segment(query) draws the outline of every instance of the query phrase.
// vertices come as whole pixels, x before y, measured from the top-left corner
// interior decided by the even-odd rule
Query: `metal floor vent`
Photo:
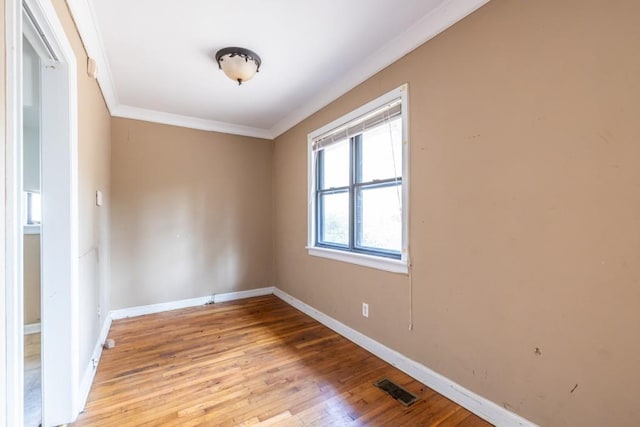
[[[409,406],[416,402],[419,398],[410,392],[386,378],[384,378],[374,383],[374,385],[378,387],[384,391],[392,397],[400,402],[405,406]]]

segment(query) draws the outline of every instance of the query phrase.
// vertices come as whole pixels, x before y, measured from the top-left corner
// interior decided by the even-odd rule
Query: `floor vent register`
[[[415,395],[388,379],[384,378],[374,383],[374,385],[383,390],[392,397],[400,402],[405,406],[409,406],[416,402],[419,398]]]

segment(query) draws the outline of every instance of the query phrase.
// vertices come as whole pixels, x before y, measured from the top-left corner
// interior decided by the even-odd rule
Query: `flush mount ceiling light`
[[[254,52],[248,49],[237,47],[228,47],[219,50],[216,54],[215,57],[220,69],[231,79],[238,82],[239,85],[246,81],[250,80],[259,70],[261,63],[260,57]]]

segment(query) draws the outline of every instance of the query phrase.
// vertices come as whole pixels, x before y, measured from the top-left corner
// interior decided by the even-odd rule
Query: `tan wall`
[[[271,230],[272,194],[271,173],[273,141],[193,130],[115,117],[112,121],[112,190],[113,194],[112,239],[112,300],[114,309],[172,301],[273,285],[273,264]]]
[[[639,258],[640,248],[640,143],[640,25],[640,1],[532,1],[494,0],[474,14],[378,74],[276,140],[274,166],[276,259],[276,285],[307,303],[520,415],[546,426],[636,426],[640,410],[635,398],[640,392],[640,313]],[[305,251],[307,195],[306,134],[405,82],[410,84],[411,192],[411,243],[413,263],[414,331],[409,331],[409,277],[309,256]],[[370,303],[370,319],[359,315],[362,301]]]
[[[25,234],[23,247],[24,257],[23,262],[24,272],[23,276],[24,290],[24,325],[40,323],[41,285],[40,248],[40,234]]]
[[[109,211],[111,203],[109,170],[110,158],[110,117],[97,82],[86,74],[87,57],[74,24],[68,11],[64,0],[54,0],[53,3],[76,56],[78,85],[78,127],[79,239],[79,284],[80,370],[82,374],[89,363],[92,352],[109,309],[109,219]],[[101,190],[104,194],[104,206],[99,208],[95,204],[95,190]]]

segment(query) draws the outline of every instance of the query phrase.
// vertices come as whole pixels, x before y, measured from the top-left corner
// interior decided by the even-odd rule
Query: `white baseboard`
[[[537,425],[511,412],[491,401],[480,396],[423,365],[411,359],[332,318],[279,289],[274,287],[273,293],[279,298],[360,346],[394,366],[446,397],[493,424],[497,426],[516,426],[537,427]]]
[[[270,295],[274,293],[274,287],[265,287],[252,290],[233,292],[213,295],[213,302],[216,303],[225,302],[235,300],[248,298],[261,296]]]
[[[186,308],[203,305],[212,302],[212,296],[207,296],[195,298],[175,301],[127,308],[110,311],[112,320],[114,320],[151,314],[178,309]]]
[[[110,314],[104,322],[90,360],[88,365],[85,370],[80,386],[79,395],[79,403],[78,407],[84,410],[90,391],[97,369],[102,352],[104,343],[106,340],[112,321]]]
[[[125,318],[157,313],[172,310],[204,305],[208,303],[217,303],[247,298],[273,294],[273,287],[265,287],[251,290],[241,291],[227,293],[215,294],[208,296],[156,304],[113,310],[110,312],[111,318],[115,320]]]
[[[39,323],[35,323],[31,324],[28,324],[24,325],[24,335],[36,334],[41,332],[41,324]]]

